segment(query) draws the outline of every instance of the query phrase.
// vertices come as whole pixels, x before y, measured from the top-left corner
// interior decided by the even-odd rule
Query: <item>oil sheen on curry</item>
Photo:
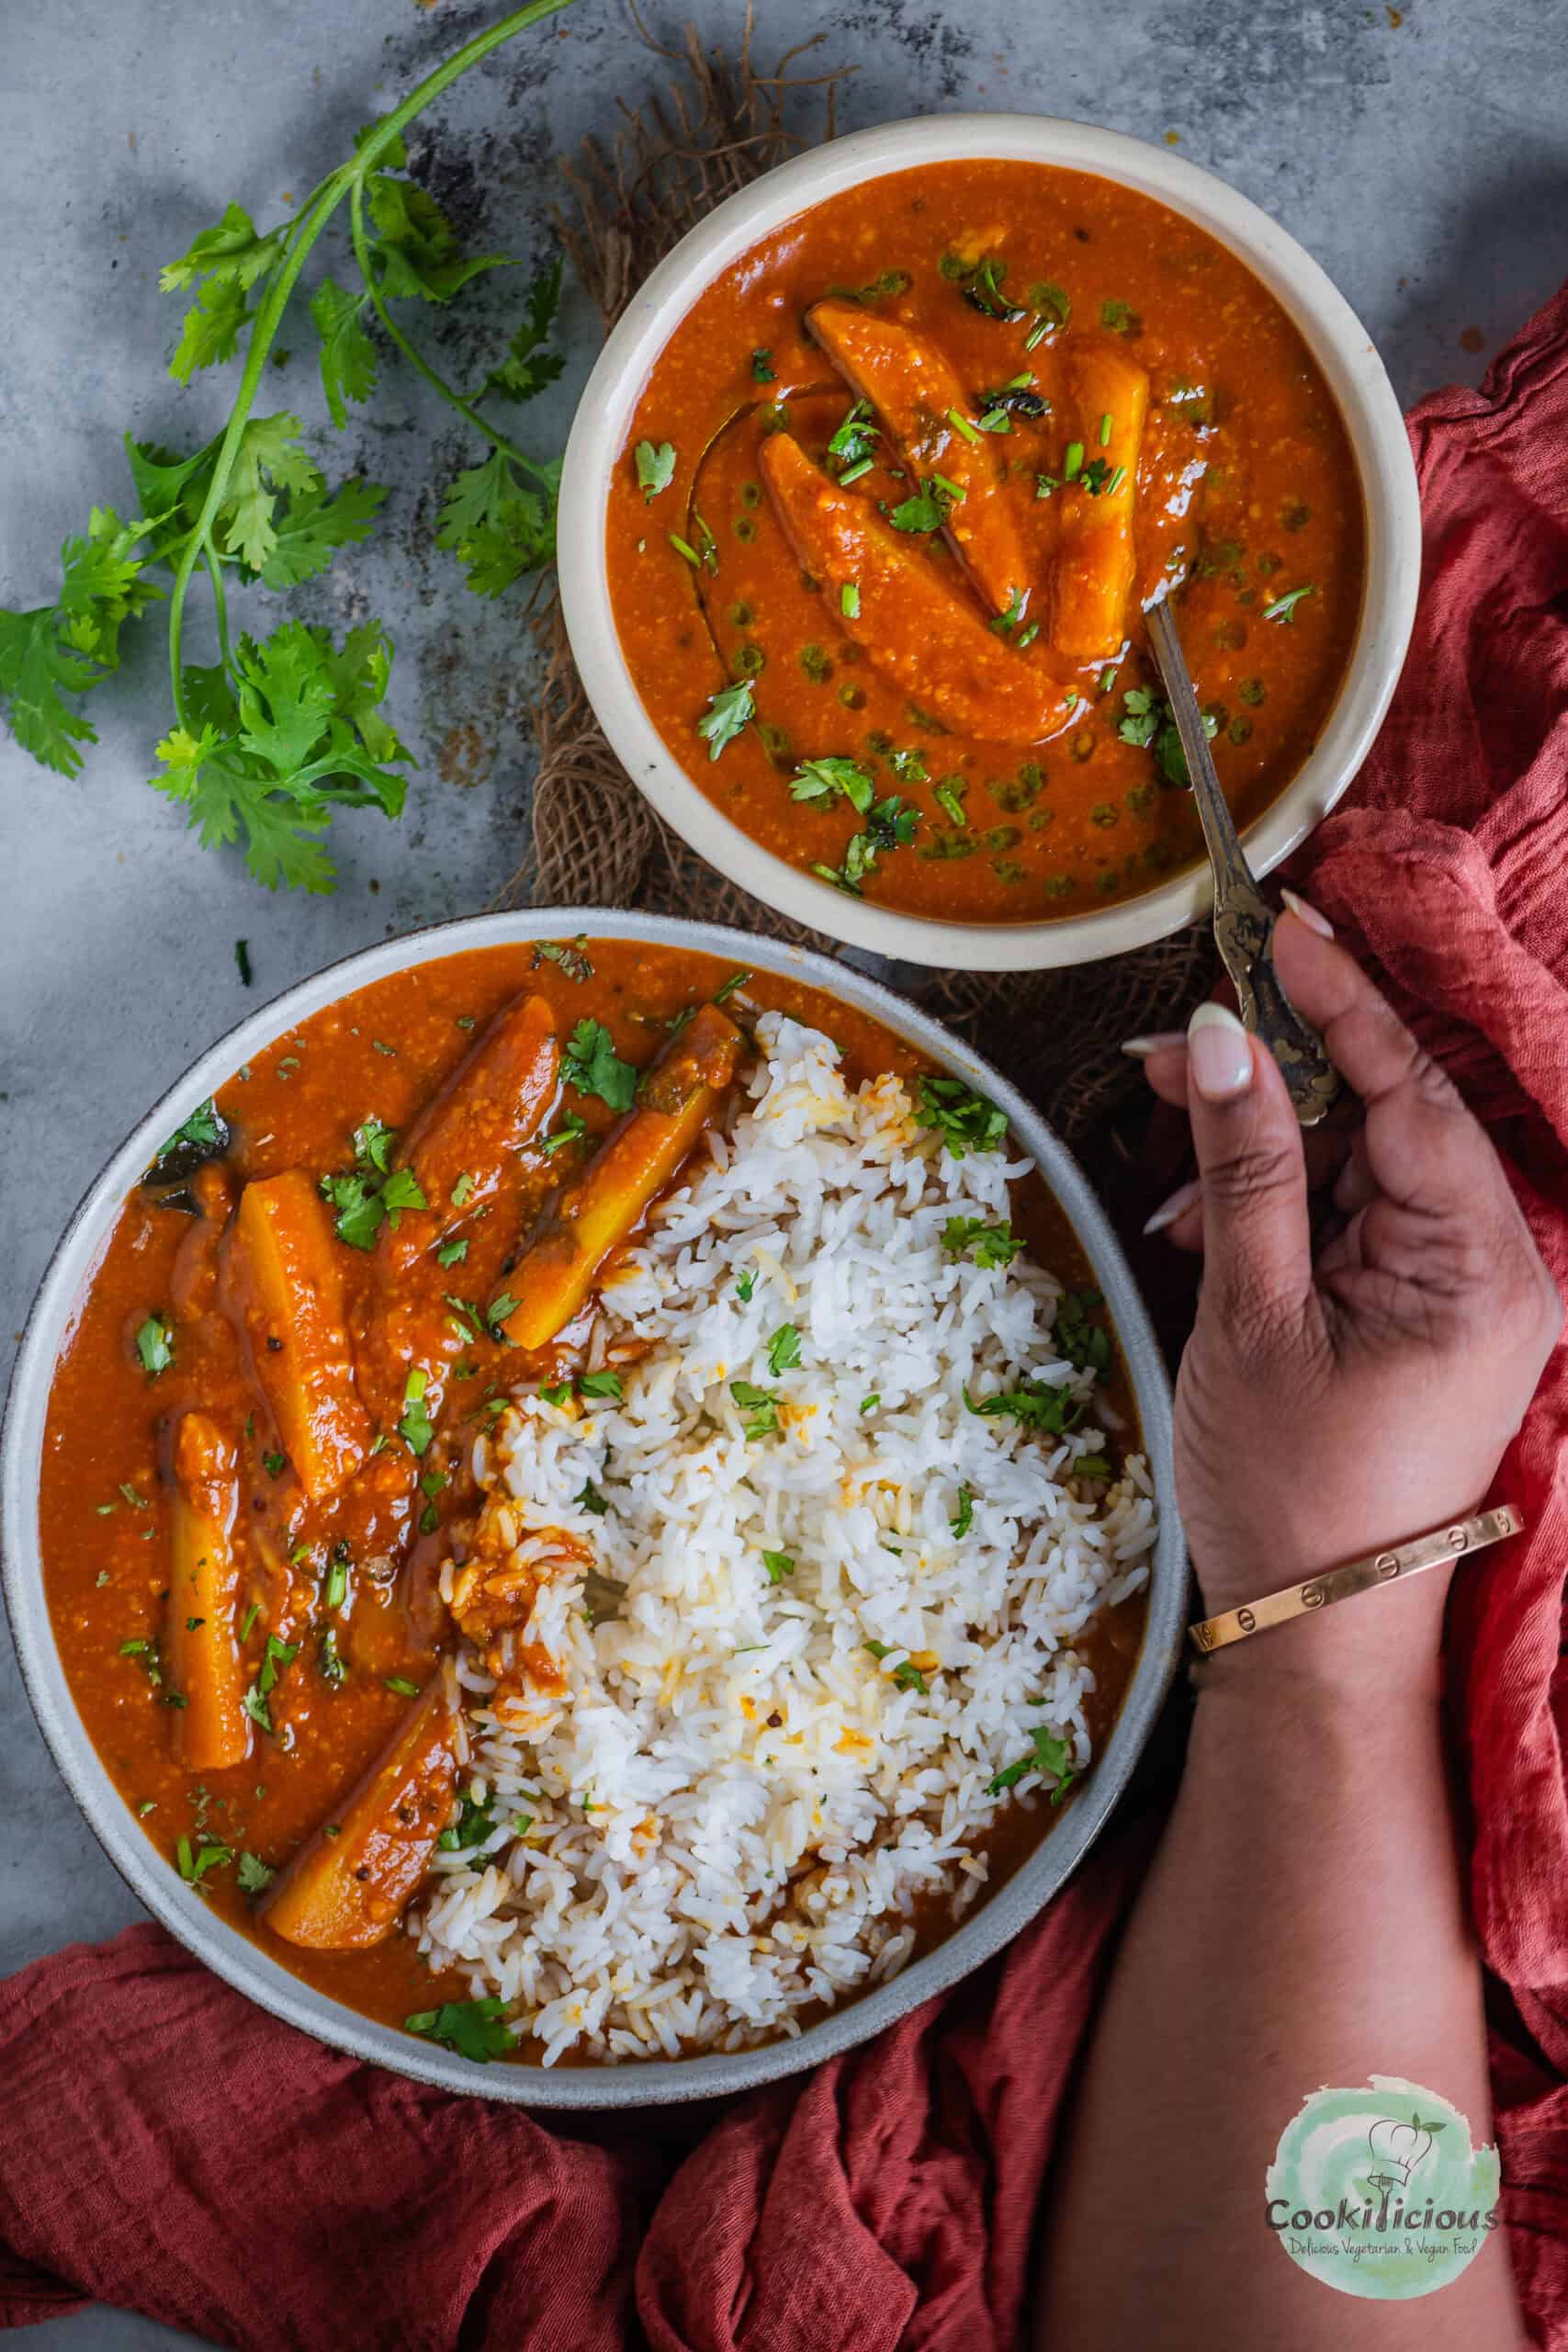
[[[1229,251],[1158,203],[1098,177],[1016,162],[935,164],[873,180],[795,218],[750,251],[699,296],[652,368],[609,492],[606,558],[621,646],[646,707],[671,752],[720,809],[762,846],[835,888],[913,913],[976,922],[1040,921],[1137,894],[1202,854],[1183,759],[1146,646],[1142,609],[1169,587],[1226,795],[1244,824],[1260,813],[1306,761],[1337,695],[1359,616],[1363,570],[1362,496],[1348,439],[1323,378],[1280,306]]]
[[[1069,1232],[994,1106],[864,1017],[812,990],[680,951],[587,939],[505,946],[426,963],[349,996],[279,1037],[182,1124],[128,1200],[78,1311],[52,1389],[40,1493],[48,1597],[76,1704],[105,1764],[161,1856],[216,1911],[331,1996],[476,2058],[593,2064],[743,2046],[792,2031],[902,1967],[1026,1855],[1092,1762],[1115,1714],[1141,1638],[1155,1508],[1118,1353]]]

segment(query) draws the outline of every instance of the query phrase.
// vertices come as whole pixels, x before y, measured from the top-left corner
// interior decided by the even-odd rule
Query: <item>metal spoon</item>
[[[1342,1081],[1327,1056],[1321,1035],[1292,1006],[1273,964],[1270,943],[1275,918],[1248,865],[1219,782],[1193,686],[1168,598],[1164,595],[1145,611],[1151,644],[1181,742],[1213,869],[1214,889],[1213,931],[1220,956],[1234,984],[1243,1025],[1263,1040],[1281,1070],[1301,1125],[1318,1124],[1340,1093]]]

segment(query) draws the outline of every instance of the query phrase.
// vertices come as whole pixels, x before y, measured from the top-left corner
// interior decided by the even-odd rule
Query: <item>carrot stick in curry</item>
[[[554,1015],[546,999],[531,994],[521,997],[501,1013],[410,1129],[397,1155],[397,1164],[412,1169],[427,1209],[406,1211],[382,1227],[377,1247],[382,1264],[396,1271],[418,1258],[455,1212],[483,1207],[502,1184],[509,1158],[534,1137],[554,1098],[559,1062]]]
[[[546,1346],[581,1309],[607,1255],[628,1236],[651,1201],[671,1182],[730,1084],[745,1042],[739,1029],[715,1004],[702,1007],[644,1081],[639,1103],[608,1138],[579,1184],[568,1194],[552,1227],[534,1242],[508,1280],[520,1300],[502,1328],[510,1340],[529,1350]]]
[[[1051,578],[1049,637],[1057,652],[1077,661],[1109,659],[1120,654],[1127,634],[1127,607],[1134,570],[1134,522],[1137,471],[1148,402],[1148,377],[1139,365],[1112,344],[1092,341],[1080,345],[1071,356],[1069,379],[1081,441],[1077,445],[1079,466],[1055,494],[1060,531]]]
[[[965,494],[948,507],[944,526],[947,537],[993,612],[1005,613],[1032,582],[1021,536],[1005,493],[1001,454],[990,438],[953,421],[969,420],[973,404],[967,389],[940,349],[903,326],[860,305],[829,299],[807,311],[807,325],[853,390],[875,407],[912,470],[924,476],[938,470]]]
[[[245,1186],[229,1244],[229,1294],[251,1343],[256,1376],[275,1413],[284,1446],[301,1486],[311,1502],[334,1496],[362,1462],[371,1439],[370,1421],[355,1388],[344,1314],[343,1279],[327,1214],[310,1177],[296,1168]]]
[[[437,1838],[451,1814],[457,1770],[451,1705],[445,1671],[438,1670],[389,1742],[344,1800],[330,1813],[280,1875],[259,1912],[272,1931],[297,1946],[327,1951],[362,1950],[386,1939],[430,1867]]]
[[[216,1770],[243,1762],[251,1749],[250,1727],[243,1702],[245,1679],[233,1622],[241,1571],[233,1540],[240,1502],[237,1448],[227,1433],[205,1413],[190,1410],[180,1419],[172,1444],[175,1489],[171,1540],[171,1568],[162,1656],[170,1698],[177,1702],[172,1742],[180,1763],[194,1770]]]
[[[760,462],[784,534],[797,558],[821,586],[840,629],[862,645],[870,662],[923,708],[982,741],[1036,742],[1062,730],[1071,715],[1063,683],[1010,648],[905,537],[884,523],[869,502],[834,485],[790,435],[779,432],[763,443]]]

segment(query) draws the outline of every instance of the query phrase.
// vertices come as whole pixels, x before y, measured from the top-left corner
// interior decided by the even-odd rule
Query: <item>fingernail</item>
[[[1122,1041],[1120,1050],[1127,1056],[1142,1060],[1164,1051],[1184,1049],[1187,1045],[1187,1034],[1183,1031],[1168,1031],[1136,1036]]]
[[[1292,890],[1281,886],[1281,897],[1287,910],[1307,927],[1324,938],[1331,939],[1335,937],[1334,928],[1328,919]]]
[[[1170,1227],[1201,1196],[1201,1180],[1193,1180],[1178,1188],[1146,1220],[1142,1229],[1145,1237],[1153,1236]]]
[[[1191,1017],[1188,1031],[1190,1077],[1200,1094],[1211,1101],[1224,1101],[1246,1091],[1252,1082],[1253,1068],[1249,1039],[1239,1019],[1229,1008],[1208,1001],[1198,1007]]]

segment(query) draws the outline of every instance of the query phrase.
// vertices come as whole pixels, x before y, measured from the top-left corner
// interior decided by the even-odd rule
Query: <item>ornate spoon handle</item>
[[[1301,1125],[1316,1125],[1337,1097],[1342,1081],[1326,1055],[1320,1034],[1299,1015],[1288,999],[1273,963],[1269,944],[1275,919],[1247,863],[1216,773],[1191,680],[1168,600],[1164,596],[1145,612],[1152,645],[1182,746],[1213,868],[1214,887],[1213,930],[1220,956],[1235,986],[1243,1024],[1265,1042],[1281,1069]]]

